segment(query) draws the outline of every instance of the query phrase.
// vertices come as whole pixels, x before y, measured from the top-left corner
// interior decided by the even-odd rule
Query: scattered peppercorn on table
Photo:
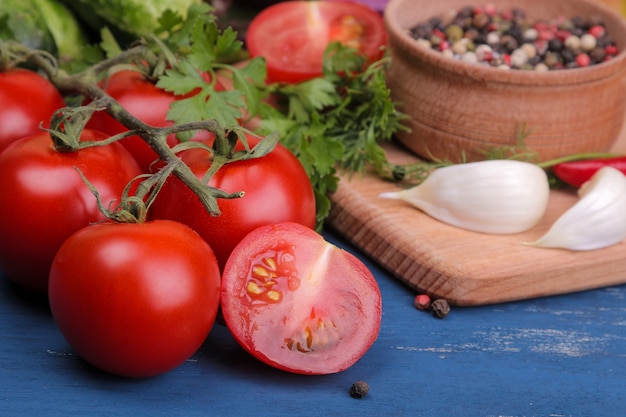
[[[128,380],[112,376],[89,366],[69,347],[56,327],[47,308],[22,296],[6,277],[0,277],[0,416],[164,416],[363,416],[614,416],[626,406],[626,360],[626,337],[624,333],[626,286],[616,286],[572,294],[470,308],[453,307],[446,319],[439,319],[413,306],[414,292],[384,271],[349,244],[332,233],[325,232],[327,238],[362,258],[375,274],[383,295],[383,322],[378,340],[360,361],[342,373],[323,376],[309,376],[290,374],[265,366],[251,357],[236,344],[224,326],[216,325],[203,347],[180,367],[159,377],[141,380]],[[367,395],[360,399],[350,396],[351,386],[358,381],[366,382],[369,388]]]

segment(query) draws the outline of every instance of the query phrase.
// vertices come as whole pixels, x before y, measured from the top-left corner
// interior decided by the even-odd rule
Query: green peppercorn
[[[445,30],[445,33],[449,42],[453,43],[458,40],[464,37],[464,30],[458,25],[454,24],[450,24]]]

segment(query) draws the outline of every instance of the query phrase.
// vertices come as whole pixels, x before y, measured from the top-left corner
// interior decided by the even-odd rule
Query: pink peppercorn
[[[597,39],[598,39],[605,35],[606,31],[604,27],[600,25],[595,25],[590,28],[589,29],[588,33],[589,33]]]
[[[443,40],[447,39],[447,37],[445,33],[438,29],[434,29],[432,32],[432,35],[435,36],[436,36]]]
[[[576,56],[576,64],[580,67],[584,67],[589,66],[591,61],[589,55],[585,53],[581,53]]]
[[[430,308],[431,303],[431,299],[429,295],[427,294],[418,294],[415,298],[414,300],[414,304],[417,309],[422,310],[426,310]]]
[[[573,34],[569,31],[565,30],[558,30],[555,34],[556,38],[557,38],[562,41],[564,41]]]
[[[555,38],[555,32],[548,28],[544,29],[538,29],[538,39],[548,41]]]
[[[617,55],[618,51],[618,49],[616,45],[609,45],[605,47],[605,51],[606,55],[611,56]]]

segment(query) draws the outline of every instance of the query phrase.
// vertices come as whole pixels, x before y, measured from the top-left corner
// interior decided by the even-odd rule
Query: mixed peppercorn
[[[450,306],[447,300],[442,298],[436,299],[431,301],[431,298],[428,294],[422,293],[415,296],[414,301],[414,306],[419,310],[428,311],[432,312],[433,316],[441,319],[446,318],[450,311]]]
[[[419,43],[456,59],[471,63],[476,63],[504,69],[516,69],[541,71],[585,67],[606,61],[618,54],[619,50],[615,42],[607,32],[605,25],[600,18],[591,16],[587,17],[560,18],[549,21],[545,20],[530,21],[523,10],[517,8],[499,12],[491,5],[481,7],[466,6],[445,16],[434,17],[411,28],[410,33]]]

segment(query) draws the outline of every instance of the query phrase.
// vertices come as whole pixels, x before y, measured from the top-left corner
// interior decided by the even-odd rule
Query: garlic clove
[[[603,167],[587,182],[579,190],[580,200],[560,216],[546,233],[536,241],[524,243],[529,246],[552,248],[559,248],[582,251],[598,249],[610,246],[623,241],[626,237],[626,176],[616,169],[611,167]]]
[[[396,192],[380,193],[381,198],[404,200],[437,220],[465,229],[479,232],[497,234],[508,234],[517,233],[530,229],[540,220],[546,210],[550,191],[546,173],[536,165],[526,162],[510,160],[489,160],[448,166],[437,169],[421,184],[413,188]]]

